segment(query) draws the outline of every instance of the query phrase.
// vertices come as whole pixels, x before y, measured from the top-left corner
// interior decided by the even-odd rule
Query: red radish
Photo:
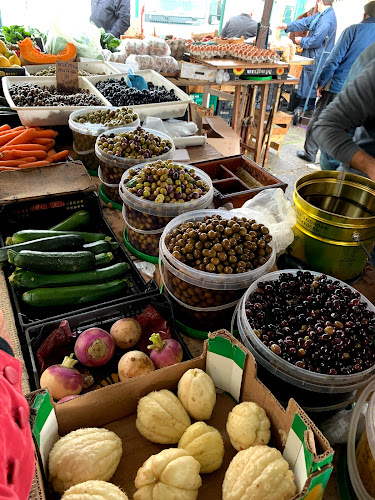
[[[75,399],[79,397],[79,395],[70,395],[72,396],[67,396],[59,400],[57,404],[59,404]]]
[[[113,357],[115,349],[115,342],[111,335],[107,332],[99,328],[91,328],[81,333],[76,341],[74,350],[77,358],[84,366],[96,367],[104,365]]]
[[[54,400],[59,400],[67,396],[77,395],[81,392],[83,384],[82,375],[77,370],[73,368],[77,361],[73,359],[73,353],[69,357],[66,356],[61,365],[53,365],[47,368],[42,374],[40,380],[40,384],[41,388],[47,388]]]
[[[161,368],[173,365],[182,361],[183,353],[181,345],[176,341],[172,339],[163,340],[158,332],[151,335],[149,340],[153,343],[147,347],[151,350],[150,357],[156,368]]]

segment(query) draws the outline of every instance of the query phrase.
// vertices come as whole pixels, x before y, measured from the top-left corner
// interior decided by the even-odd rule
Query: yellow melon
[[[0,58],[0,67],[11,67],[11,63],[10,62],[5,56],[1,55]]]

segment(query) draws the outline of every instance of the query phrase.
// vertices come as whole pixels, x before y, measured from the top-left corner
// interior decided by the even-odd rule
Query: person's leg
[[[315,141],[312,134],[312,129],[314,124],[318,119],[321,113],[329,103],[333,100],[336,95],[330,92],[323,91],[322,96],[316,103],[315,111],[310,120],[306,131],[306,135],[304,147],[304,150],[297,150],[297,156],[307,161],[311,162],[315,162],[317,151],[318,153],[319,147]]]

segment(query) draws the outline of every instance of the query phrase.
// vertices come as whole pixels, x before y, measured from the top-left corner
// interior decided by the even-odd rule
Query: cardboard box
[[[216,73],[217,73],[216,69],[203,65],[196,64],[192,63],[182,62],[181,67],[180,76],[181,78],[201,80],[212,82],[216,82]]]
[[[271,422],[271,445],[283,452],[295,474],[298,493],[294,499],[307,499],[312,488],[317,488],[323,492],[332,470],[333,451],[328,442],[294,400],[290,400],[286,411],[272,394],[256,377],[256,363],[249,351],[225,330],[220,330],[205,342],[204,351],[200,357],[144,375],[130,381],[116,384],[92,392],[55,407],[59,433],[62,436],[81,427],[104,427],[116,433],[123,440],[123,455],[119,465],[111,481],[125,490],[130,499],[135,492],[134,481],[138,469],[148,457],[170,447],[152,443],[139,434],[135,424],[137,403],[140,398],[155,390],[168,389],[175,392],[180,378],[189,368],[199,368],[205,370],[212,377],[218,390],[217,401],[213,414],[208,423],[218,429],[223,437],[225,448],[224,462],[221,468],[214,473],[202,475],[203,483],[199,491],[198,499],[203,500],[220,499],[223,479],[228,466],[236,452],[231,445],[225,429],[228,414],[238,401],[253,401],[264,408]],[[39,438],[39,445],[45,453],[46,445],[42,440],[53,442],[53,440],[43,428],[39,428],[35,430]],[[51,423],[51,415],[44,406],[44,415],[48,415],[46,422],[53,435],[55,427]]]
[[[206,142],[211,145],[224,156],[232,156],[241,154],[240,144],[241,138],[220,116],[204,117],[203,120],[203,131],[207,136]]]

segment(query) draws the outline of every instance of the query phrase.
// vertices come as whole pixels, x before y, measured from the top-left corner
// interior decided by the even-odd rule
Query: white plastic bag
[[[181,120],[171,119],[163,122],[160,118],[152,117],[147,117],[143,123],[143,127],[159,131],[167,134],[173,138],[188,137],[194,135],[198,130],[197,125],[193,122],[188,122]]]
[[[295,212],[291,204],[287,199],[283,191],[279,188],[275,189],[265,189],[250,200],[249,200],[240,208],[231,211],[232,216],[252,218],[268,227],[274,239],[276,252],[278,256],[283,253],[286,249],[294,240],[294,234],[292,228],[296,224],[297,220]]]
[[[48,34],[46,45],[46,53],[57,54],[63,50],[68,42],[74,44],[77,50],[77,57],[82,57],[99,60],[103,60],[102,48],[100,42],[101,32],[93,23],[81,21],[83,19],[72,17],[70,10],[68,15],[59,13],[52,22]]]
[[[320,425],[320,429],[331,445],[340,444],[347,444],[348,438],[349,430],[353,413],[353,410],[345,410],[340,411],[325,421]],[[358,439],[360,437],[365,429],[365,416],[367,408],[367,402],[361,410],[361,414],[356,433]]]

